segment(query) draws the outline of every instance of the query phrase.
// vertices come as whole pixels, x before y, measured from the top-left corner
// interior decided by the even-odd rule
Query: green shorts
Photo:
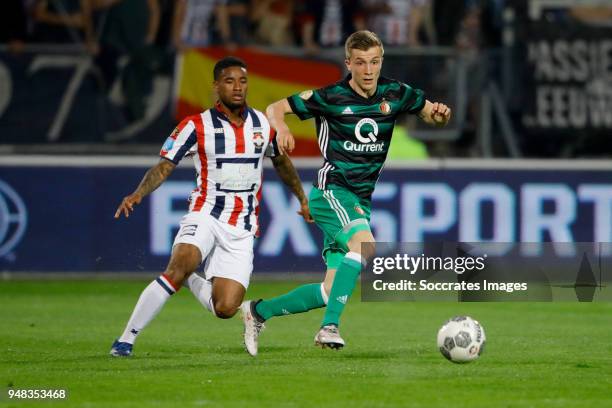
[[[323,257],[328,269],[336,269],[339,265],[348,249],[347,245],[350,239],[356,232],[365,230],[370,231],[370,221],[371,207],[370,202],[341,187],[334,186],[324,191],[315,187],[310,190],[309,203],[310,212],[316,224],[323,232],[324,236]]]

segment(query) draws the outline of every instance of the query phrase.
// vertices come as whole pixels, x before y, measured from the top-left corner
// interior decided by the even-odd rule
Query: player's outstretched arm
[[[284,119],[284,116],[293,112],[286,98],[270,104],[266,109],[266,115],[272,127],[278,132],[276,137],[279,150],[283,155],[292,152],[295,146],[295,140],[289,129],[289,128]]]
[[[449,121],[451,117],[451,109],[446,105],[442,103],[437,102],[433,102],[433,103],[428,100],[427,99],[425,105],[418,115],[424,122],[430,125],[435,126],[441,127],[446,125]]]
[[[298,200],[300,202],[301,208],[298,214],[302,216],[306,222],[310,223],[314,222],[309,210],[308,201],[302,186],[302,183],[296,170],[291,161],[287,155],[281,155],[271,158],[275,169],[284,184],[291,190]]]
[[[176,166],[173,162],[162,158],[156,165],[147,171],[137,188],[134,192],[123,199],[115,214],[114,218],[119,218],[122,212],[127,218],[133,209],[134,205],[138,205],[142,200],[142,198],[149,194],[159,187],[167,178],[172,172]]]

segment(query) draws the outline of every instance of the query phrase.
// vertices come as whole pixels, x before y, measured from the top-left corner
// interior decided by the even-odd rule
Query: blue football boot
[[[133,344],[132,344],[125,342],[121,342],[120,343],[118,339],[116,340],[115,340],[112,346],[110,353],[110,355],[117,357],[127,357],[131,356],[132,352]]]

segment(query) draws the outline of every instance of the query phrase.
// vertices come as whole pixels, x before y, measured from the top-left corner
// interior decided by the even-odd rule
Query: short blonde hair
[[[350,59],[351,54],[351,50],[356,49],[366,51],[371,48],[377,46],[381,48],[382,55],[384,55],[384,48],[382,42],[378,36],[373,32],[366,30],[363,30],[352,33],[347,39],[345,43],[345,55],[346,59]]]

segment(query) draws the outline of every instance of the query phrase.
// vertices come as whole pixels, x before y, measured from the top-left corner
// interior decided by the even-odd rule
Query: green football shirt
[[[322,190],[339,186],[347,189],[362,198],[370,199],[384,164],[390,144],[394,126],[397,115],[404,112],[415,114],[421,111],[426,101],[423,91],[415,89],[404,83],[383,77],[379,78],[376,92],[371,98],[365,98],[355,92],[349,85],[350,73],[344,80],[317,90],[305,91],[287,98],[294,113],[302,120],[315,117],[319,145],[324,161],[314,185]]]

